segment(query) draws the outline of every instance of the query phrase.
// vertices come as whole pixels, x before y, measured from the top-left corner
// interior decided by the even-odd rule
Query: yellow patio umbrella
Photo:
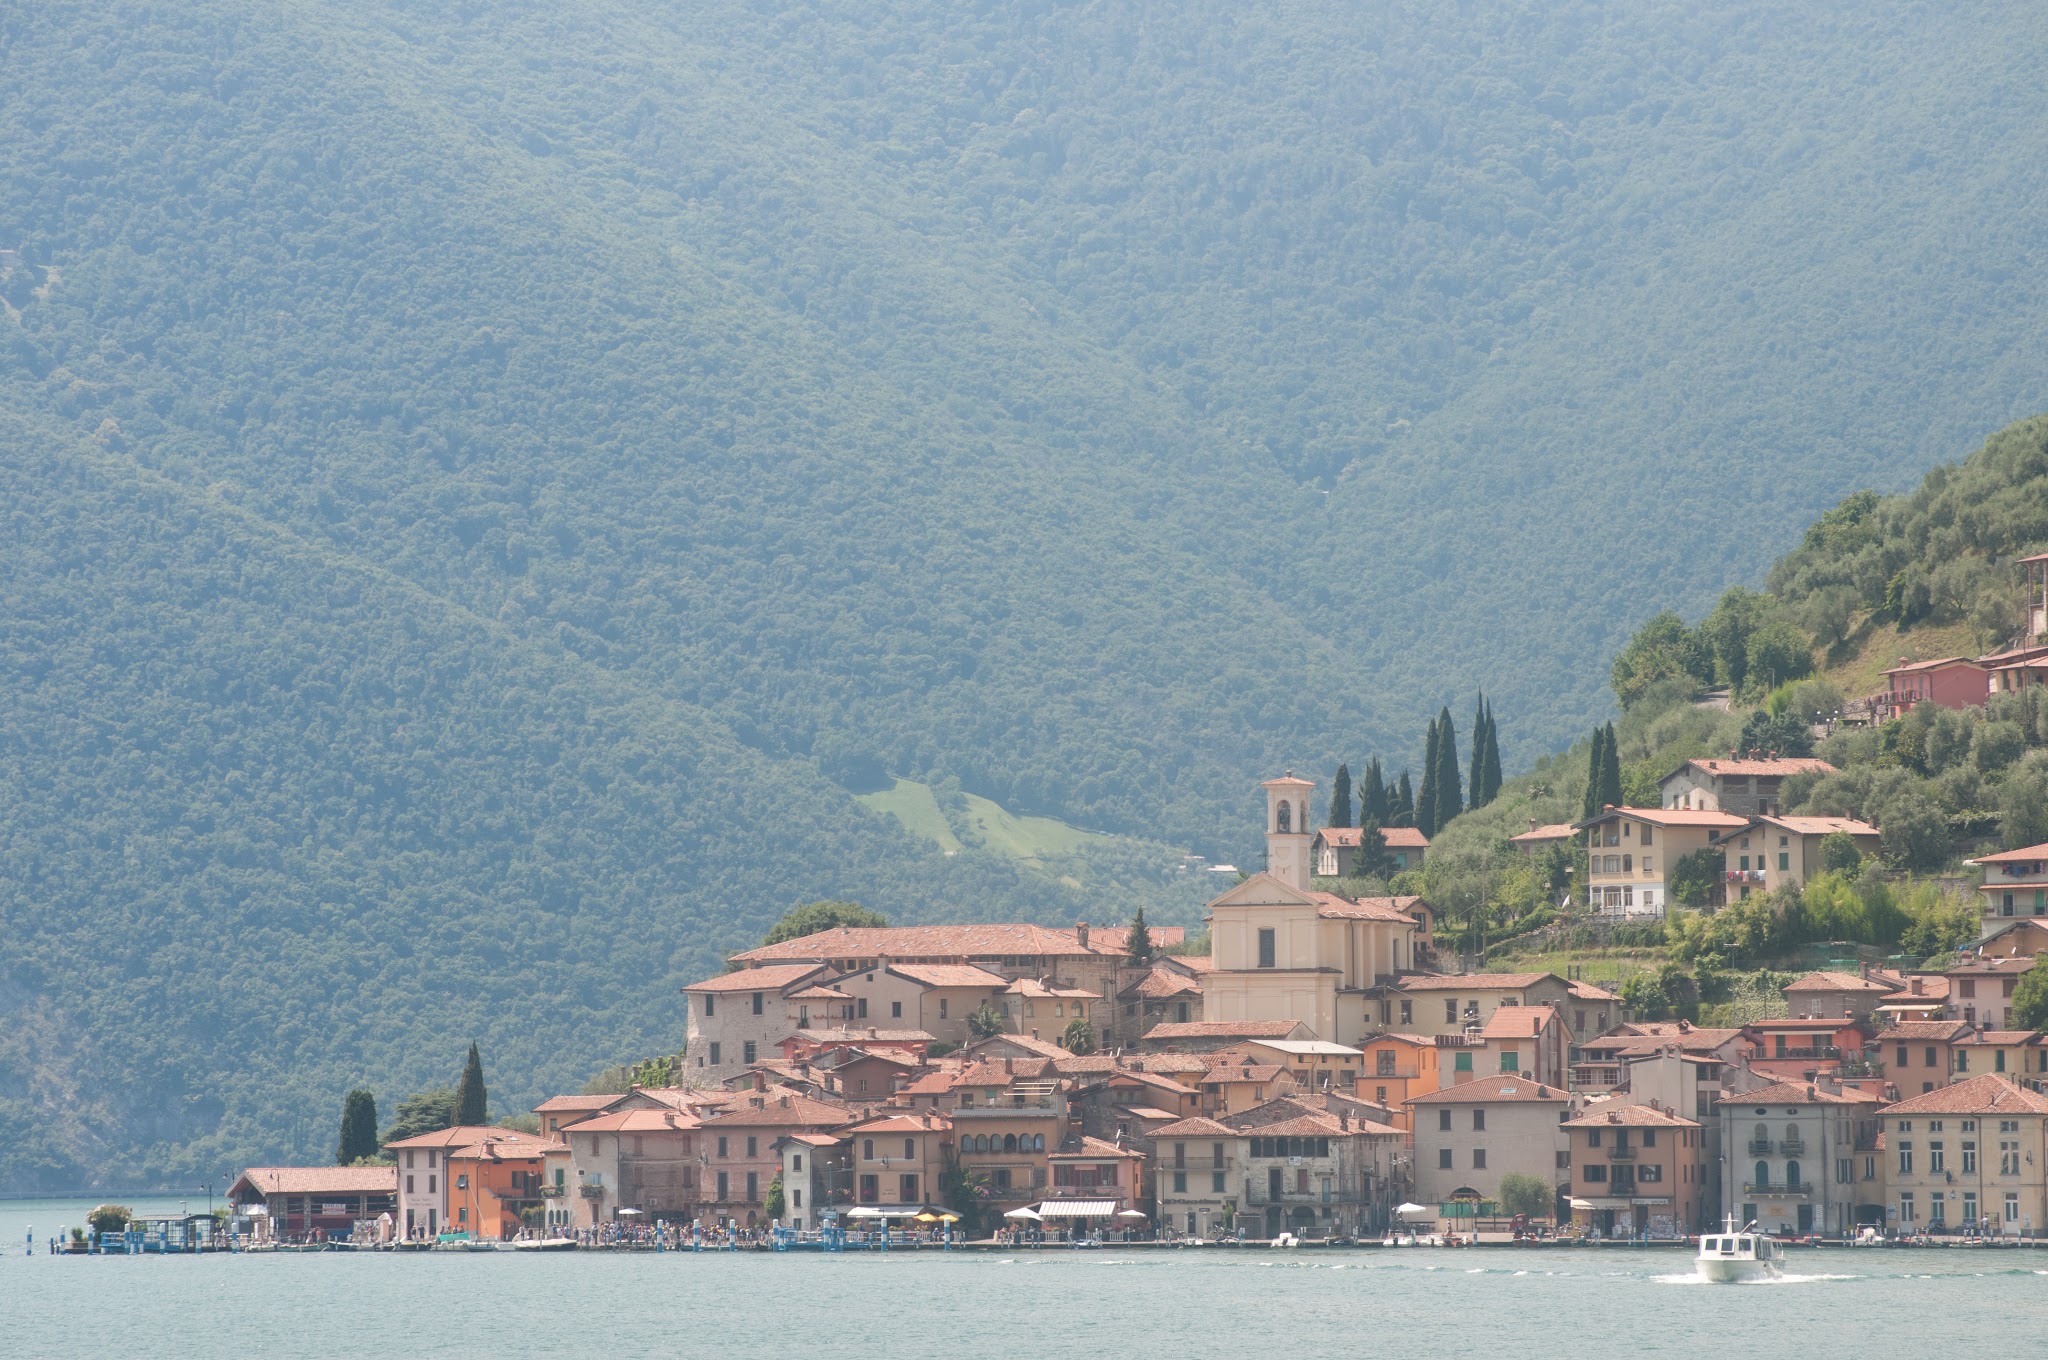
[[[928,1224],[937,1223],[942,1221],[940,1217],[927,1211],[923,1211],[914,1216],[914,1221]]]

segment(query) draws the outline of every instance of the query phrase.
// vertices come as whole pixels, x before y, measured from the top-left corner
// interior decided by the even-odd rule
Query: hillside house
[[[1420,1203],[1437,1205],[1441,1216],[1454,1221],[1496,1211],[1500,1178],[1507,1173],[1527,1174],[1557,1188],[1568,1183],[1567,1144],[1561,1123],[1571,1112],[1572,1100],[1564,1090],[1521,1077],[1496,1076],[1447,1087],[1408,1101],[1413,1132],[1415,1197]]]
[[[2021,918],[2048,918],[2048,842],[1983,856],[1966,862],[1983,870],[1983,880],[1979,887],[1982,898],[1981,936],[1987,938]]]
[[[1518,854],[1531,857],[1555,846],[1569,846],[1577,834],[1575,827],[1571,823],[1553,824],[1540,824],[1531,818],[1528,831],[1509,838],[1509,842]]]
[[[1599,917],[1663,917],[1669,904],[1669,875],[1677,861],[1700,851],[1720,847],[1721,840],[1749,825],[1750,816],[1708,808],[1688,807],[1645,808],[1609,807],[1576,827],[1588,836],[1588,908]]]
[[[1611,1099],[1562,1124],[1568,1143],[1573,1221],[1596,1230],[1604,1237],[1625,1236],[1675,1238],[1711,1225],[1707,1191],[1710,1182],[1701,1123],[1651,1104],[1626,1104]]]
[[[1825,761],[1809,758],[1690,759],[1659,781],[1661,802],[1664,808],[1716,811],[1751,817],[1773,815],[1781,811],[1779,795],[1784,778],[1803,773],[1834,773],[1835,767]]]
[[[1316,833],[1312,853],[1315,876],[1327,878],[1351,877],[1355,871],[1362,832],[1361,827],[1325,828]],[[1386,827],[1381,829],[1381,840],[1391,856],[1393,873],[1422,867],[1430,841],[1417,827]]]
[[[1880,840],[1879,828],[1859,820],[1844,817],[1771,815],[1757,817],[1747,826],[1721,840],[1727,859],[1725,878],[1730,885],[1741,884],[1745,890],[1799,889],[1824,869],[1821,847],[1828,835],[1847,835],[1866,858],[1876,855]],[[1729,894],[1739,899],[1746,890]]]
[[[1917,704],[1924,702],[1956,710],[1984,705],[1990,692],[1990,671],[1984,664],[1970,658],[1954,656],[1916,662],[1901,661],[1900,665],[1882,672],[1888,688],[1870,701],[1873,713],[1880,722],[1900,716]]]

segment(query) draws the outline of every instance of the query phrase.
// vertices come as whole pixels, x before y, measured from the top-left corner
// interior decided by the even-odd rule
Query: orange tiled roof
[[[792,1092],[783,1094],[757,1094],[737,1098],[730,1107],[706,1117],[702,1122],[705,1128],[725,1127],[838,1126],[853,1117],[847,1106]]]
[[[1459,975],[1411,974],[1400,976],[1395,983],[1397,989],[1407,991],[1454,991],[1523,990],[1547,979],[1562,981],[1549,972],[1528,973],[1495,973]]]
[[[1692,766],[1717,776],[1781,777],[1803,773],[1835,773],[1837,768],[1828,762],[1815,758],[1773,758],[1696,759],[1687,761],[1680,769]]]
[[[1721,812],[1702,809],[1673,809],[1626,807],[1608,807],[1595,816],[1575,824],[1575,828],[1584,828],[1617,816],[1621,816],[1663,827],[1700,827],[1733,830],[1749,825],[1750,818]]]
[[[944,1132],[952,1129],[952,1121],[943,1115],[933,1114],[901,1114],[881,1117],[850,1126],[842,1131],[843,1136],[878,1133],[913,1133]]]
[[[1539,825],[1526,832],[1508,838],[1511,843],[1537,843],[1570,839],[1575,833],[1575,827],[1571,823]]]
[[[1489,1077],[1409,1098],[1407,1104],[1522,1102],[1552,1101],[1562,1103],[1570,1099],[1563,1089],[1524,1078],[1508,1077]]]
[[[1495,1009],[1489,1017],[1482,1031],[1482,1037],[1490,1039],[1508,1039],[1535,1038],[1555,1019],[1555,1011],[1549,1006],[1502,1006]]]
[[[1389,848],[1406,849],[1427,849],[1431,841],[1416,827],[1396,826],[1381,828],[1382,843]],[[1340,848],[1358,847],[1362,840],[1362,827],[1325,827],[1318,833],[1328,844]]]
[[[1210,1021],[1161,1023],[1146,1033],[1145,1039],[1248,1038],[1285,1038],[1301,1023],[1289,1020],[1248,1021]]]
[[[1839,833],[1855,837],[1873,838],[1880,835],[1879,829],[1872,825],[1853,818],[1827,816],[1758,816],[1755,823],[1774,825],[1801,836],[1826,835]]]
[[[1419,896],[1368,897],[1353,901],[1331,893],[1311,892],[1310,896],[1317,901],[1317,915],[1322,919],[1382,921],[1403,924],[1417,924],[1411,911],[1423,901]]]
[[[1896,1114],[2048,1114],[2048,1098],[2020,1087],[2002,1074],[1984,1074],[1886,1106],[1882,1112],[1887,1117]]]
[[[891,965],[890,971],[926,986],[940,988],[993,988],[999,990],[1007,985],[1009,979],[972,964],[940,964],[904,963]]]
[[[686,1131],[698,1128],[701,1122],[695,1114],[665,1109],[637,1109],[597,1115],[572,1125],[566,1125],[560,1130],[563,1135],[608,1132],[649,1132]]]
[[[1189,1117],[1150,1131],[1150,1137],[1161,1139],[1235,1137],[1237,1131],[1215,1120],[1204,1117]]]
[[[234,1188],[245,1182],[258,1193],[266,1197],[278,1194],[342,1194],[396,1192],[398,1172],[396,1166],[354,1167],[327,1166],[323,1167],[251,1167],[242,1172]]]
[[[1566,1128],[1600,1128],[1609,1126],[1701,1128],[1699,1122],[1644,1105],[1626,1105],[1610,1108],[1603,1106],[1591,1108],[1581,1115],[1562,1124]]]
[[[1888,985],[1855,974],[1833,971],[1818,971],[1804,976],[1784,987],[1783,992],[1875,992],[1887,994],[1896,990],[1895,985]]]
[[[2048,842],[1977,857],[1966,862],[1977,865],[2048,860]]]
[[[522,1141],[539,1144],[545,1140],[518,1130],[498,1126],[456,1126],[421,1134],[386,1144],[385,1148],[454,1148],[478,1145],[494,1141]]]
[[[1198,981],[1181,973],[1162,967],[1155,967],[1150,969],[1135,983],[1123,989],[1119,994],[1119,998],[1150,999],[1169,999],[1173,997],[1201,993],[1201,987]]]
[[[1801,1082],[1782,1081],[1748,1092],[1722,1092],[1716,1098],[1718,1104],[1730,1106],[1751,1106],[1818,1104],[1848,1105],[1881,1103],[1880,1098],[1851,1088],[1835,1093]]]
[[[625,1098],[623,1094],[604,1094],[596,1095],[576,1094],[550,1097],[534,1108],[534,1114],[585,1112],[600,1111]]]
[[[683,987],[686,993],[722,993],[760,991],[775,991],[803,981],[819,971],[816,964],[785,964],[736,970]]]
[[[787,961],[886,958],[896,961],[964,961],[979,957],[1040,956],[1092,956],[1099,952],[1091,938],[1091,947],[1082,947],[1073,931],[1028,924],[980,924],[857,928],[839,927],[733,954],[734,961],[758,964]]]

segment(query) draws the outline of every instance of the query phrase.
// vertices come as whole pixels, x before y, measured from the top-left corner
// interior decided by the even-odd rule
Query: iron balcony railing
[[[1754,1183],[1744,1182],[1743,1192],[1750,1195],[1788,1197],[1805,1197],[1813,1194],[1813,1186],[1809,1183]]]

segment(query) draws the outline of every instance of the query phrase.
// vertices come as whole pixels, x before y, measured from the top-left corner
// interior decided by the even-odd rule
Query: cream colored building
[[[1209,903],[1213,968],[1202,975],[1203,1015],[1210,1022],[1300,1020],[1320,1039],[1352,1044],[1373,1029],[1375,1018],[1365,993],[1401,972],[1423,966],[1429,949],[1429,909],[1416,897],[1351,900],[1311,889],[1308,795],[1314,784],[1291,776],[1266,781],[1268,868]]]
[[[1588,909],[1598,917],[1662,917],[1669,904],[1669,874],[1677,861],[1698,851],[1718,846],[1721,840],[1748,825],[1750,818],[1720,811],[1677,808],[1609,807],[1576,827],[1588,836]]]
[[[1511,1172],[1534,1176],[1556,1188],[1568,1183],[1567,1138],[1560,1124],[1572,1112],[1573,1100],[1564,1089],[1525,1078],[1495,1075],[1413,1097],[1407,1102],[1413,1130],[1415,1198],[1424,1205],[1447,1206],[1461,1200],[1496,1201],[1501,1177]]]
[[[1847,834],[1865,856],[1875,856],[1881,835],[1875,826],[1850,818],[1809,816],[1759,816],[1746,827],[1721,841],[1729,873],[1743,875],[1738,881],[1752,891],[1760,887],[1764,891],[1802,888],[1808,879],[1823,872],[1821,846],[1828,835]]]
[[[2005,1076],[1986,1073],[1883,1108],[1884,1156],[1889,1194],[1887,1226],[1900,1233],[1969,1229],[2004,1236],[2038,1231],[2048,1219],[2048,1097],[2022,1088]]]
[[[1781,812],[1780,791],[1784,778],[1803,773],[1831,774],[1835,767],[1822,760],[1810,758],[1763,758],[1755,759],[1692,759],[1660,780],[1660,802],[1667,809],[1724,811],[1750,817]]]

